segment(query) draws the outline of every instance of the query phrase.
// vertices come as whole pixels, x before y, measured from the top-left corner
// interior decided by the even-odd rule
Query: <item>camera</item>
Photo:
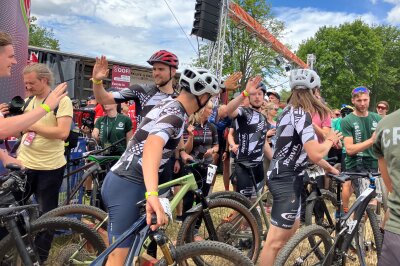
[[[23,108],[25,104],[25,102],[23,98],[19,96],[16,96],[12,98],[12,99],[9,103],[9,112],[8,116],[14,116],[19,115],[23,113]]]

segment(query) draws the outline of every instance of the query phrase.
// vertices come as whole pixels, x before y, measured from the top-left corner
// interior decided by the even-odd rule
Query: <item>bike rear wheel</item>
[[[227,244],[219,242],[211,241],[200,241],[202,242],[190,243],[176,247],[175,257],[176,265],[219,265],[234,266],[238,265],[243,266],[249,266],[254,265],[250,259],[243,255],[240,251],[233,247]],[[161,259],[156,265],[161,266],[168,265],[165,259]],[[196,263],[200,258],[201,264]]]
[[[203,239],[217,241],[229,244],[235,247],[240,247],[243,253],[255,263],[256,262],[260,251],[261,243],[261,236],[257,222],[254,217],[245,206],[236,201],[223,198],[219,198],[209,201],[209,210],[204,210],[201,208],[197,211],[188,215],[184,221],[178,233],[177,242],[177,246],[187,243],[195,242],[196,232]],[[216,239],[213,239],[210,235],[206,224],[213,226],[216,231]],[[211,219],[211,221],[205,222],[204,217],[204,211],[209,211]],[[196,230],[199,225],[195,223],[200,219],[203,221],[200,227]]]
[[[314,224],[314,225],[307,226],[300,229],[286,244],[279,252],[274,264],[275,266],[304,265],[320,265],[324,260],[326,258],[324,265],[331,265],[332,256],[331,252],[332,246],[332,240],[330,235],[323,227]],[[314,251],[317,247],[321,251],[323,256],[320,258],[316,256],[316,252]],[[309,239],[311,236],[316,242],[311,246]]]

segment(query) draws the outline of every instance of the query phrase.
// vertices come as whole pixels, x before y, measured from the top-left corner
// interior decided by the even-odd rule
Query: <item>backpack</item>
[[[66,150],[70,150],[76,147],[77,147],[78,143],[79,134],[79,130],[76,125],[73,119],[72,118],[70,130],[69,134],[67,138],[64,142],[65,142],[65,148]],[[25,110],[31,101],[34,97],[32,94],[25,103],[22,109],[22,113],[24,113]],[[57,106],[53,111],[55,117],[57,114],[57,112],[59,107]]]

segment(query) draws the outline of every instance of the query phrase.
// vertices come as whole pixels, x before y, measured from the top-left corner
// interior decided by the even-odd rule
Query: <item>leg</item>
[[[41,214],[45,213],[49,211],[58,207],[58,203],[59,191],[62,184],[65,166],[54,170],[45,170],[37,171],[37,188],[34,193],[39,205],[39,210]]]
[[[226,191],[229,191],[230,167],[230,162],[229,153],[227,153],[227,155],[225,159],[222,163],[223,163],[223,179],[224,187]]]
[[[271,265],[272,266],[279,251],[286,243],[295,233],[299,226],[301,220],[297,219],[291,229],[285,229],[277,227],[278,226],[271,225],[263,248],[260,255],[259,262],[260,260],[260,265],[267,266]]]
[[[343,208],[346,213],[348,210],[349,204],[349,200],[353,191],[351,183],[351,181],[347,181],[343,184],[342,189],[342,194]]]
[[[109,242],[111,244],[131,226],[139,217],[139,209],[136,205],[136,203],[144,198],[144,194],[146,190],[144,184],[137,184],[129,181],[111,172],[109,172],[106,177],[102,187],[102,196],[104,203],[107,208],[109,216],[108,232]],[[107,265],[123,265],[129,250],[129,248],[133,241],[134,235],[120,244],[120,246],[113,251],[108,258]]]

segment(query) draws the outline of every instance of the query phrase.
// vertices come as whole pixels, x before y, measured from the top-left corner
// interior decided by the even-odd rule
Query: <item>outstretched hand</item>
[[[234,91],[240,86],[239,81],[242,77],[242,73],[240,72],[236,72],[232,74],[224,81],[224,84],[227,91]]]
[[[107,78],[109,73],[108,62],[105,56],[101,56],[100,58],[96,57],[96,62],[94,66],[92,74],[92,78],[98,80],[103,80]]]
[[[67,83],[65,82],[60,84],[49,94],[49,95],[45,101],[45,103],[49,106],[51,110],[53,110],[58,106],[61,99],[67,95],[66,88],[67,90]]]
[[[257,77],[250,78],[246,85],[246,90],[250,95],[255,94],[257,93],[259,85],[262,80],[262,77],[260,76],[255,76]]]

